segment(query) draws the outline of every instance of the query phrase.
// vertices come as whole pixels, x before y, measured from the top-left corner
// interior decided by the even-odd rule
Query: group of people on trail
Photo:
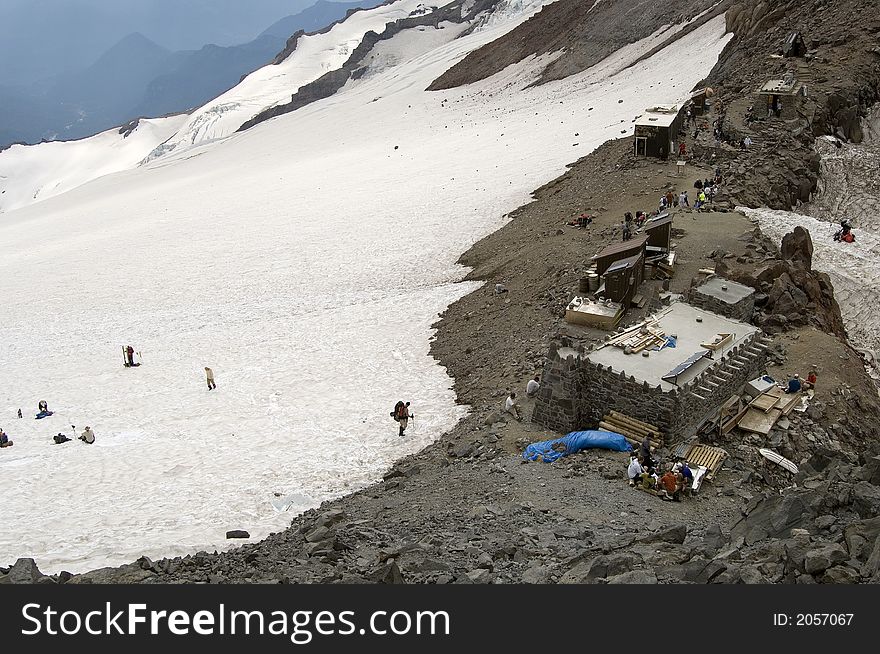
[[[631,487],[639,486],[644,489],[654,491],[664,500],[679,501],[682,494],[689,492],[693,484],[694,476],[686,461],[682,460],[660,465],[654,459],[651,452],[650,434],[644,439],[638,452],[632,450],[627,471],[628,482]]]
[[[583,213],[573,219],[568,221],[566,224],[581,229],[585,228],[592,223],[595,217],[593,214]]]

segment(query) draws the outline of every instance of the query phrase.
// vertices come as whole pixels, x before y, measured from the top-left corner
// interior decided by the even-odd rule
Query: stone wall
[[[697,286],[692,286],[687,293],[686,301],[696,307],[743,322],[751,322],[755,310],[754,292],[734,304],[726,302],[710,294],[705,293]]]
[[[767,343],[759,332],[727,353],[718,363],[684,386],[664,392],[660,386],[653,387],[632,377],[588,360],[588,351],[573,348],[566,338],[551,348],[531,420],[561,433],[597,427],[600,420],[609,410],[616,410],[637,419],[657,425],[663,433],[667,446],[691,436],[702,421],[708,417],[744,384],[765,371]]]

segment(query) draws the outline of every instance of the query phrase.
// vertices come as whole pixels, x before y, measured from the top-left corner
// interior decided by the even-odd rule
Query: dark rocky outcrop
[[[646,37],[665,25],[686,21],[707,9],[713,9],[697,23],[709,20],[723,12],[730,0],[725,0],[717,6],[713,0],[670,0],[660,3],[649,0],[619,0],[597,3],[574,0],[557,0],[506,35],[474,51],[442,75],[429,86],[429,90],[439,90],[457,87],[484,79],[529,56],[562,51],[562,55],[548,66],[542,74],[541,81],[560,79],[585,70],[624,46]]]
[[[757,289],[761,295],[758,302],[754,322],[766,331],[773,333],[812,323],[824,331],[842,337],[846,337],[846,331],[838,303],[835,299],[831,280],[827,274],[812,270],[813,243],[809,232],[798,226],[783,238],[781,249],[777,249],[775,245],[757,231],[752,236],[752,241],[765,255],[764,262],[757,266],[751,265],[742,267],[730,262],[722,256],[717,259],[715,270],[717,274]]]

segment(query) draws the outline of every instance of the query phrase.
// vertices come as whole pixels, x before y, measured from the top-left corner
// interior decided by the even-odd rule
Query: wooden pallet
[[[686,451],[683,458],[690,464],[705,466],[708,470],[705,479],[712,479],[717,472],[722,466],[728,455],[724,449],[697,443],[693,443]]]

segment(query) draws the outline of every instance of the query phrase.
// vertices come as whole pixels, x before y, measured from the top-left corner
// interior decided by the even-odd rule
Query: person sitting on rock
[[[507,398],[505,404],[505,412],[512,414],[517,421],[521,419],[519,412],[518,405],[515,392],[511,392]]]
[[[817,372],[815,368],[812,368],[809,373],[806,381],[802,383],[802,389],[807,390],[814,389],[816,384],[817,378]]]
[[[795,373],[788,383],[787,388],[785,388],[785,393],[790,394],[800,392],[802,388],[802,384],[799,377],[799,374]]]
[[[540,388],[540,378],[537,374],[536,376],[527,383],[526,392],[527,397],[531,398],[535,396]]]
[[[639,462],[638,455],[635,451],[632,451],[630,455],[630,462],[628,467],[627,474],[630,487],[635,486],[636,483],[641,481],[641,476],[644,472],[644,470]]]

